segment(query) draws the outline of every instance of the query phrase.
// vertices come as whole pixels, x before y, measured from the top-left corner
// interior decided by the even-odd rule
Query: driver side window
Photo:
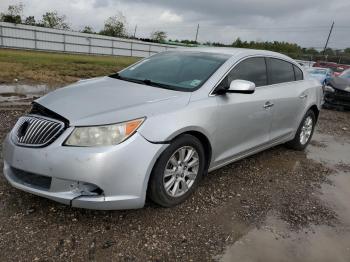
[[[264,57],[255,57],[253,58],[248,58],[241,62],[233,68],[225,78],[219,85],[220,87],[224,88],[228,88],[230,84],[233,80],[246,80],[255,83],[256,87],[263,86],[267,85],[267,72],[266,65]]]

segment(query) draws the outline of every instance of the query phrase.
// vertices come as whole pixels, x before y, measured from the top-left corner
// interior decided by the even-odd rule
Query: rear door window
[[[286,61],[279,59],[272,58],[268,58],[267,61],[268,61],[269,73],[269,78],[270,84],[276,84],[288,82],[295,81],[295,77],[293,65],[290,63]]]

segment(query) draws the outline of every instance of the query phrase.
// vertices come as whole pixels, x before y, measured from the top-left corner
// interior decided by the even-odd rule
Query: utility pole
[[[196,33],[195,42],[197,42],[199,30],[199,25],[198,23]]]
[[[136,38],[137,25],[136,25],[134,30],[134,34],[133,37]]]
[[[325,55],[325,52],[327,48],[331,34],[333,30],[334,24],[334,20],[333,23],[332,23],[328,37],[323,51],[323,55]]]

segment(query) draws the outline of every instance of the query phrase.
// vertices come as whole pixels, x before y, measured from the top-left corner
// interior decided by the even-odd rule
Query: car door
[[[242,155],[267,143],[269,138],[269,132],[272,119],[271,109],[269,105],[270,102],[269,91],[266,87],[267,83],[267,72],[266,63],[264,57],[251,57],[242,61],[235,66],[222,81],[217,88],[224,87],[226,89],[233,80],[245,80],[254,82],[257,87],[253,94],[237,94],[239,93],[230,94],[216,95],[217,103],[217,130],[215,135],[214,164],[219,165],[228,161],[234,157]]]
[[[298,126],[306,105],[308,95],[303,82],[303,73],[298,67],[287,61],[275,58],[267,58],[267,64],[271,94],[271,100],[273,104],[272,111],[272,121],[270,133],[270,140],[274,141],[292,136]]]

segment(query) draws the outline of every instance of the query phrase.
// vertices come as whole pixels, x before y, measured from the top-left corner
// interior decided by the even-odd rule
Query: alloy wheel
[[[311,116],[308,116],[304,121],[300,134],[300,143],[303,145],[305,145],[309,140],[310,139],[313,128],[313,121]]]
[[[166,164],[163,176],[163,185],[166,192],[169,196],[174,197],[179,197],[186,193],[193,185],[198,174],[199,166],[199,158],[198,153],[195,148],[189,146],[185,146],[176,150],[172,155]]]

